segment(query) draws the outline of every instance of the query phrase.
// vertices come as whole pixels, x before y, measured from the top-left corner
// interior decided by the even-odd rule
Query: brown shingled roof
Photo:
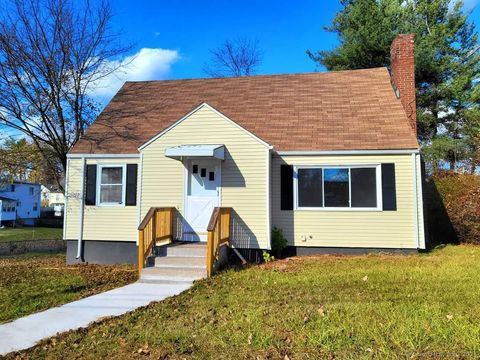
[[[407,149],[418,148],[418,144],[409,124],[402,105],[395,95],[390,82],[390,77],[386,68],[334,72],[227,78],[136,82],[127,82],[115,96],[84,136],[72,149],[71,153],[138,153],[137,148],[204,102],[209,105],[274,147],[277,151],[395,149]]]

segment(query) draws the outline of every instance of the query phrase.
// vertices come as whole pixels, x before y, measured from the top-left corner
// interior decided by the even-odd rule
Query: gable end
[[[195,113],[203,108],[206,108],[218,115],[225,120],[243,131],[258,142],[263,145],[272,150],[273,146],[269,144],[241,126],[237,123],[220,112],[208,104],[207,103],[203,103],[188,113],[168,127],[150,139],[138,148],[139,151],[141,151],[149,145],[167,133]]]

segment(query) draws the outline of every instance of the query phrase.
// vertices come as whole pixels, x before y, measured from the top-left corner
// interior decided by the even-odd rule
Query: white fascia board
[[[78,154],[74,153],[76,154],[67,154],[67,158],[70,159],[80,159],[84,158],[89,159],[108,159],[129,158],[140,158],[140,154],[139,153],[133,154]]]
[[[208,104],[207,103],[203,103],[188,113],[161,132],[156,135],[138,148],[139,151],[141,151],[146,147],[159,138],[174,128],[186,119],[199,110],[204,107],[205,107],[212,111],[224,119],[240,129],[256,140],[260,143],[269,148],[274,148],[272,146],[261,139],[232,120]]]
[[[315,151],[277,151],[277,154],[283,156],[305,156],[338,155],[383,155],[406,154],[410,155],[413,154],[418,154],[420,150],[416,149],[393,149],[391,150],[349,150]]]

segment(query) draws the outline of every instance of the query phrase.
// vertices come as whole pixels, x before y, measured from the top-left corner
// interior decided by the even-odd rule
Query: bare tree
[[[99,80],[117,70],[119,62],[109,61],[128,51],[130,47],[122,47],[119,42],[119,35],[111,30],[112,11],[106,0],[91,2],[87,0],[8,0],[0,20],[0,127],[7,127],[22,133],[32,141],[52,169],[59,168],[66,170],[67,153],[98,114],[98,105],[88,94],[97,85]],[[58,186],[63,190],[61,172],[55,176]]]
[[[234,41],[227,40],[222,45],[215,49],[210,50],[211,56],[210,62],[204,65],[204,72],[212,77],[241,76],[249,76],[254,75],[262,60],[263,54],[258,45],[258,40],[249,40],[245,38],[239,38]]]

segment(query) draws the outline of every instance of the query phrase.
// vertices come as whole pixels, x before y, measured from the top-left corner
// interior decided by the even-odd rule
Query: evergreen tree
[[[442,160],[449,162],[451,167],[455,167],[457,161],[478,158],[478,125],[476,121],[480,100],[480,47],[478,41],[478,34],[473,23],[469,21],[467,13],[463,12],[461,2],[452,3],[448,0],[342,0],[343,8],[336,15],[331,26],[325,30],[337,33],[340,43],[338,47],[330,51],[306,52],[313,60],[331,70],[356,69],[390,65],[390,45],[395,36],[400,33],[415,33],[415,69],[417,96],[418,135],[423,144],[443,151],[433,153],[442,153]],[[433,162],[440,159],[431,157]]]

